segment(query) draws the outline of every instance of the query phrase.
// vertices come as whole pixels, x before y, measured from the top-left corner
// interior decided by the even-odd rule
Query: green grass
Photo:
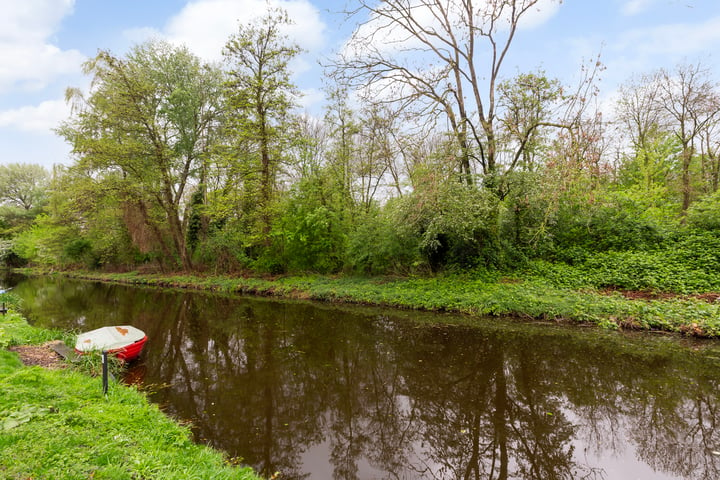
[[[0,478],[15,479],[184,479],[258,479],[251,469],[231,466],[218,451],[192,443],[189,429],[172,421],[135,389],[117,384],[112,384],[107,396],[102,395],[101,380],[73,370],[50,371],[37,367],[24,367],[14,353],[0,348],[0,474]],[[43,332],[27,325],[17,313],[12,313],[0,318],[0,343],[10,345],[46,339],[53,336],[53,332]]]
[[[76,277],[136,284],[178,288],[191,288],[262,295],[378,305],[411,309],[463,313],[472,315],[515,316],[531,319],[553,320],[593,324],[606,328],[656,329],[704,337],[720,337],[720,306],[688,297],[682,297],[660,300],[631,300],[617,293],[608,294],[600,292],[591,284],[577,280],[563,283],[557,279],[563,275],[551,276],[546,268],[545,275],[537,273],[521,278],[502,279],[497,274],[465,275],[454,275],[426,278],[376,278],[308,275],[261,279],[253,278],[206,277],[186,275],[159,275],[80,273],[69,274]]]

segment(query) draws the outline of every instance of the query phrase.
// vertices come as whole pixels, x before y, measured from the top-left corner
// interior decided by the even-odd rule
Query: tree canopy
[[[473,1],[388,0],[377,2],[358,0],[349,18],[358,20],[354,33],[327,67],[326,105],[323,116],[301,112],[292,67],[301,50],[284,33],[292,22],[285,11],[269,8],[264,17],[241,24],[224,46],[222,64],[206,65],[186,48],[159,41],[145,41],[121,56],[102,50],[84,66],[93,83],[87,93],[71,87],[66,93],[74,112],[56,131],[73,146],[73,165],[55,170],[52,183],[31,165],[0,168],[0,197],[7,206],[33,212],[25,223],[5,215],[5,231],[36,261],[129,266],[151,264],[162,269],[281,272],[303,270],[327,272],[400,273],[482,268],[513,268],[537,261],[577,262],[606,251],[659,248],[699,229],[714,232],[716,223],[711,219],[720,179],[720,89],[701,64],[681,64],[675,69],[635,73],[620,89],[616,106],[599,102],[599,78],[604,68],[598,56],[581,68],[576,85],[564,84],[542,69],[511,73],[505,63],[529,14],[542,6],[539,0]]]

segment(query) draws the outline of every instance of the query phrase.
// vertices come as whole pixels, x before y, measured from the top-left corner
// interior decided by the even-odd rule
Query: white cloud
[[[186,45],[193,52],[209,62],[221,59],[223,48],[231,35],[238,31],[239,22],[245,23],[266,14],[268,2],[264,0],[196,0],[190,2],[175,16],[171,19],[160,33],[165,38],[174,43]],[[297,23],[287,27],[285,32],[291,40],[297,43],[306,50],[314,50],[323,46],[325,26],[316,7],[307,0],[274,0],[269,2],[271,7],[279,7],[287,11],[290,18]],[[154,31],[146,29],[129,31],[129,35],[149,37],[156,36]]]
[[[39,90],[48,85],[59,76],[80,73],[81,64],[86,58],[77,50],[63,51],[52,45],[39,43],[16,44],[0,42],[0,93],[11,89],[32,90]]]
[[[672,55],[677,56],[690,55],[702,52],[708,52],[720,46],[720,17],[714,17],[701,24],[677,24],[661,25],[656,27],[632,30],[620,36],[613,46],[615,50],[622,52],[634,52],[637,56],[660,55]]]
[[[2,16],[0,16],[0,41],[5,42],[28,41],[41,42],[54,32],[61,19],[72,12],[75,0],[22,0],[24,1],[3,2],[2,9]]]
[[[520,24],[520,28],[524,29],[537,27],[545,23],[555,16],[561,6],[561,2],[554,0],[540,0],[537,5],[531,8],[522,18]]]
[[[79,72],[84,56],[76,50],[62,51],[48,40],[57,29],[62,19],[73,12],[74,0],[24,0],[15,2],[4,2],[2,16],[0,16],[0,92],[16,89],[31,90],[40,89],[52,82],[58,76]]]
[[[325,94],[323,91],[316,88],[310,88],[301,90],[301,96],[299,99],[299,103],[301,108],[306,111],[314,111],[320,105],[325,101]]]
[[[61,121],[66,119],[70,116],[70,111],[69,107],[64,100],[53,100],[49,101],[45,101],[35,106],[25,106],[15,109],[0,111],[0,128],[10,128],[25,132],[49,133],[54,128],[58,126]]]
[[[621,8],[621,14],[628,16],[636,15],[645,11],[649,9],[654,2],[654,0],[628,0]]]

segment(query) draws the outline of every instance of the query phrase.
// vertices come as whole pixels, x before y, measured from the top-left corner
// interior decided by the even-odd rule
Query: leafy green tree
[[[117,173],[108,173],[102,176],[96,176],[78,167],[70,167],[58,174],[55,183],[50,212],[56,223],[78,228],[78,236],[65,245],[64,256],[70,262],[81,263],[90,268],[104,266],[130,265],[143,259],[143,255],[152,253],[157,245],[142,219],[133,217],[133,204],[125,200],[123,189],[119,185],[121,176]]]
[[[125,58],[119,58],[106,51],[101,51],[84,65],[85,73],[93,76],[93,88],[87,98],[78,89],[68,89],[67,99],[73,102],[74,115],[57,130],[70,143],[77,158],[76,168],[94,176],[112,176],[119,199],[152,234],[164,253],[166,263],[174,257],[182,268],[189,270],[193,267],[186,239],[188,219],[186,202],[190,191],[203,184],[207,168],[207,157],[215,138],[219,108],[221,76],[217,69],[202,65],[199,59],[184,48],[175,47],[163,42],[151,41],[134,47]]]
[[[35,164],[13,163],[5,165],[0,165],[0,237],[12,238],[28,228],[47,203],[50,176],[45,168]]]
[[[35,221],[32,226],[16,237],[14,241],[14,250],[21,258],[34,263],[52,266],[66,266],[63,255],[66,245],[78,238],[78,229],[73,226],[64,225],[56,221],[56,218],[46,215],[40,215]]]
[[[35,164],[15,163],[4,165],[0,165],[0,202],[24,209],[25,211],[29,211],[36,207],[40,206],[45,202],[50,176],[46,169],[40,165]]]
[[[667,133],[663,135],[658,134],[654,139],[646,140],[643,145],[636,148],[632,155],[624,160],[618,171],[618,181],[625,186],[636,185],[645,190],[651,190],[655,187],[660,186],[668,187],[677,180],[680,164],[681,146],[675,137]]]
[[[324,119],[329,128],[332,141],[326,156],[327,166],[332,172],[331,176],[337,183],[337,189],[341,196],[337,200],[346,208],[352,208],[354,204],[352,193],[353,178],[352,173],[352,163],[356,155],[357,145],[357,136],[360,130],[359,123],[356,112],[350,106],[348,100],[348,90],[341,88],[329,90],[329,100]]]
[[[558,80],[549,78],[542,72],[521,74],[510,80],[501,81],[498,85],[498,103],[502,110],[499,120],[502,128],[499,137],[508,157],[507,165],[509,170],[521,169],[527,171],[532,171],[538,167],[536,157],[542,153],[543,146],[547,141],[542,132],[544,127],[561,127],[557,119],[553,118],[554,110],[562,100],[562,87]]]
[[[347,220],[341,209],[326,200],[324,188],[322,174],[298,181],[282,205],[282,214],[276,223],[275,236],[282,244],[284,262],[290,270],[310,270],[324,273],[337,271],[342,268],[345,256],[346,233],[348,229]]]
[[[348,235],[346,257],[346,266],[351,270],[357,273],[371,275],[394,274],[406,274],[417,270],[425,264],[419,248],[419,237],[413,229],[413,225],[406,225],[405,209],[406,197],[393,199],[381,208],[376,207],[367,212],[363,212]]]
[[[288,137],[291,111],[295,104],[297,90],[290,80],[289,62],[300,52],[299,47],[289,42],[281,30],[291,22],[286,12],[278,9],[271,10],[257,22],[239,26],[239,31],[230,38],[224,49],[225,60],[228,67],[225,89],[226,138],[230,143],[225,151],[225,167],[238,176],[240,192],[229,187],[215,199],[224,203],[231,199],[230,209],[239,211],[250,219],[244,221],[249,227],[249,246],[269,246],[273,215],[273,207],[278,189],[278,179],[284,159],[284,151],[291,141]],[[232,205],[232,198],[238,198],[243,203]]]

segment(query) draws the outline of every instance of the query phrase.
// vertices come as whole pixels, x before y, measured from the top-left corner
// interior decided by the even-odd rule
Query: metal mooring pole
[[[103,393],[105,395],[107,395],[108,387],[108,355],[107,351],[103,350],[102,353],[102,371]]]

